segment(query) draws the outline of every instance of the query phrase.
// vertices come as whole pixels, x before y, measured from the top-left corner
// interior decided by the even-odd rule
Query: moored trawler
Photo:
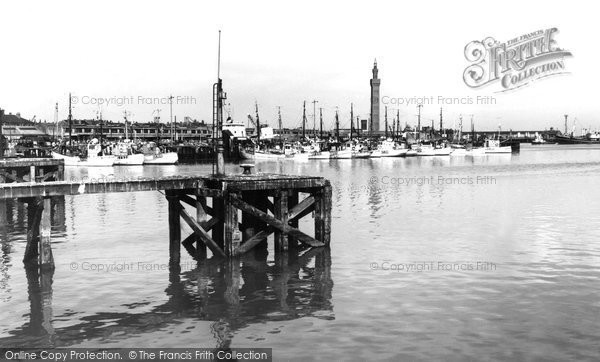
[[[78,155],[75,153],[68,155],[54,151],[52,153],[52,157],[56,159],[60,159],[64,160],[66,166],[96,167],[111,167],[115,164],[116,156],[108,156],[102,155],[103,152],[101,144],[95,138],[88,142],[84,153]]]
[[[419,156],[435,156],[435,151],[432,145],[426,144],[413,144],[411,147],[412,150],[416,151],[418,157]]]
[[[500,140],[489,139],[485,141],[485,144],[483,148],[486,155],[487,154],[509,154],[513,151],[512,150],[511,146],[501,146],[500,144]]]
[[[113,151],[113,155],[116,157],[114,165],[132,166],[137,165],[143,165],[145,158],[144,154],[134,152],[133,145],[130,140],[125,140],[118,143]]]
[[[149,142],[148,144],[144,145],[142,149],[144,157],[144,164],[176,164],[178,161],[178,156],[176,152],[164,152],[153,142]]]
[[[379,145],[377,149],[372,152],[370,156],[371,158],[394,157],[400,157],[406,154],[407,149],[402,148],[395,142],[390,139],[384,141]]]

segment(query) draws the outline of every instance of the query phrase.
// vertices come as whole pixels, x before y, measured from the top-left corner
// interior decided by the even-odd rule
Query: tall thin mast
[[[257,135],[257,145],[260,141],[260,133],[261,133],[259,115],[258,110],[258,106],[256,101],[255,104],[256,119]]]
[[[302,130],[302,137],[304,140],[305,136],[306,120],[306,101],[304,101],[303,106],[303,113]]]
[[[313,105],[313,137],[316,138],[316,103],[318,103],[318,101],[314,100],[312,101]]]
[[[157,114],[156,118],[155,116],[156,130],[156,146],[158,147],[160,144],[160,114],[161,110],[160,109],[156,109],[155,111]]]
[[[568,131],[567,126],[568,120],[567,122],[568,118],[568,115],[566,114],[564,115],[565,121],[565,136],[566,136]]]
[[[322,138],[323,136],[323,122],[322,111],[322,107],[319,108],[320,112],[320,129],[319,138]]]
[[[400,129],[401,128],[400,123],[399,112],[399,108],[397,111],[397,117],[396,115],[397,120],[396,137],[399,135]]]
[[[99,141],[100,145],[101,153],[103,156],[103,125],[102,114],[102,110],[99,111],[100,130],[100,139]]]
[[[222,88],[222,81],[220,77],[220,55],[221,33],[219,29],[218,44],[217,80],[217,82],[213,86],[213,128],[216,124],[216,151],[215,174],[220,175],[225,175],[224,162],[224,150],[222,134],[223,100],[227,98]]]
[[[444,108],[440,107],[440,135],[442,138],[443,134],[443,109]]]
[[[278,118],[279,136],[281,142],[283,129],[282,126],[281,109],[280,105],[279,107],[278,105]]]
[[[336,107],[335,119],[336,125],[336,141],[339,142],[339,122],[338,111]]]
[[[418,109],[418,123],[417,127],[418,137],[420,140],[421,123],[421,112],[422,104],[419,104],[417,105]]]
[[[388,127],[387,110],[387,104],[385,107],[385,136],[386,140],[388,136]]]
[[[354,120],[353,109],[353,103],[351,103],[350,123],[350,140],[352,140],[352,136]]]
[[[174,139],[174,134],[173,136],[174,131],[173,122],[173,98],[174,98],[171,94],[169,98],[170,112],[170,121],[171,139],[171,143],[173,143]]]
[[[72,144],[72,108],[71,97],[71,93],[69,93],[69,110],[68,117],[69,135],[69,145],[71,148]]]
[[[53,142],[55,142],[58,125],[58,102],[56,102],[55,105],[54,123],[53,134]]]
[[[127,111],[124,111],[124,123],[125,127],[124,131],[125,135],[125,140],[129,139],[128,138],[128,126]]]

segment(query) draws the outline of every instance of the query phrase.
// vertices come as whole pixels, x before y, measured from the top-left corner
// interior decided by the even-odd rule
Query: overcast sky
[[[128,99],[128,104],[102,106],[104,119],[121,120],[124,110],[132,112],[134,121],[150,121],[156,109],[161,109],[162,121],[169,119],[169,104],[140,104],[141,98],[180,96],[172,108],[179,121],[185,116],[211,121],[212,86],[217,76],[217,33],[222,29],[221,74],[233,118],[245,121],[247,113],[254,113],[254,101],[258,102],[261,120],[276,126],[277,106],[281,106],[284,126],[294,127],[301,125],[303,101],[307,100],[307,113],[312,127],[313,100],[322,108],[326,129],[333,125],[334,113],[339,106],[341,127],[348,127],[351,101],[355,106],[355,114],[367,119],[369,111],[369,81],[374,58],[378,60],[382,97],[434,97],[436,103],[423,106],[423,123],[439,118],[438,97],[454,98],[494,96],[497,105],[470,105],[452,104],[444,106],[445,122],[450,126],[461,114],[468,120],[473,114],[477,129],[528,129],[563,128],[563,114],[569,114],[581,126],[600,128],[599,107],[595,97],[599,79],[597,14],[593,6],[575,2],[544,1],[462,2],[390,2],[260,1],[38,1],[3,2],[0,6],[2,50],[0,69],[0,107],[9,112],[54,121],[54,103],[59,102],[59,119],[66,119],[69,91],[79,101],[73,107],[74,118],[94,118],[99,107],[91,102],[96,98]],[[567,75],[551,77],[510,93],[494,93],[498,88],[471,90],[463,83],[463,71],[468,66],[463,49],[468,42],[491,36],[502,42],[523,34],[552,27],[560,29],[555,39],[559,46],[573,53],[573,57],[565,59]],[[416,123],[416,106],[389,106],[389,119],[399,107],[401,123]]]

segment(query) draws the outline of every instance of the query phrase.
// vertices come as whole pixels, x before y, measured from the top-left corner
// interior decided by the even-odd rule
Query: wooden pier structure
[[[331,224],[332,189],[329,181],[321,177],[250,173],[251,167],[244,165],[244,173],[229,175],[178,176],[129,180],[111,179],[100,182],[64,181],[64,161],[49,159],[0,160],[0,224],[6,208],[4,200],[13,199],[27,204],[27,243],[24,262],[45,268],[54,268],[50,236],[50,218],[51,198],[56,197],[103,193],[148,191],[164,192],[168,201],[169,239],[169,261],[172,266],[179,266],[181,245],[197,260],[206,259],[208,248],[215,257],[233,258],[261,245],[266,245],[267,237],[274,233],[276,253],[300,246],[317,247],[328,246],[330,242]],[[299,220],[312,214],[314,218],[314,236],[299,230]],[[182,239],[181,230],[181,219],[193,230],[192,234]],[[185,209],[186,204],[195,209],[195,213]]]

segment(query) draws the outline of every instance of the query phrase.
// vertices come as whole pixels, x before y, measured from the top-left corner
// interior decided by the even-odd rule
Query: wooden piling
[[[168,202],[168,211],[169,233],[169,262],[170,266],[179,266],[180,264],[181,229],[180,224],[180,210],[181,206],[176,192],[171,190],[166,191],[166,195]]]
[[[235,193],[229,193],[227,199],[225,200],[224,225],[225,230],[224,239],[225,244],[224,251],[228,256],[232,256],[236,255],[237,249],[239,246],[234,243],[234,235],[237,230],[238,232],[238,213],[237,209],[233,206],[229,199],[230,197],[234,197],[239,196]]]
[[[227,197],[226,192],[224,192],[222,197],[212,197],[213,209],[214,217],[218,220],[216,224],[212,230],[212,239],[222,250],[224,247],[224,230],[225,208],[224,199]]]
[[[44,198],[40,206],[42,209],[40,223],[40,228],[39,235],[40,239],[39,243],[40,249],[39,253],[40,257],[40,267],[43,269],[54,269],[54,262],[53,255],[51,247],[51,198]]]
[[[288,192],[288,210],[293,209],[299,202],[299,192],[291,188]],[[292,237],[288,235],[288,244],[290,248],[296,248],[298,245],[298,241]],[[293,219],[288,221],[289,225],[297,229],[299,225],[298,219]],[[288,218],[289,216],[289,210],[288,212]]]
[[[207,202],[206,197],[199,192],[199,190],[195,190],[196,202],[196,221],[200,224],[209,221],[209,216],[206,211],[207,207]],[[202,260],[206,258],[207,254],[207,250],[206,245],[199,239],[201,238],[196,237],[196,256],[197,260]]]
[[[27,200],[27,241],[23,263],[36,265],[38,264],[39,250],[39,238],[40,226],[43,209],[43,205],[42,198],[31,198]]]
[[[274,217],[279,220],[286,225],[288,224],[288,190],[278,190],[274,198]],[[275,249],[279,251],[288,251],[288,236],[286,231],[275,230]]]

